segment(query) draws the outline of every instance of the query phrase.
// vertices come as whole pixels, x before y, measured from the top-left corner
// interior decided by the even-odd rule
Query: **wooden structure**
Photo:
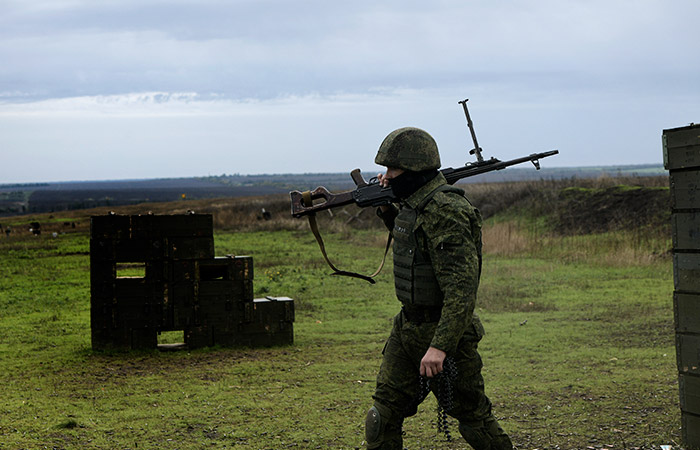
[[[700,125],[691,125],[686,127],[664,130],[663,136],[664,167],[669,171],[672,214],[674,278],[674,310],[677,360],[679,373],[679,384],[683,443],[687,449],[700,449]]]
[[[183,345],[192,348],[216,345],[227,346],[266,346],[293,343],[294,302],[288,297],[253,299],[253,258],[249,256],[214,257],[212,215],[200,214],[174,215],[110,215],[91,217],[90,259],[91,263],[91,328],[93,349],[129,349],[158,347],[158,335],[165,331],[183,331]]]

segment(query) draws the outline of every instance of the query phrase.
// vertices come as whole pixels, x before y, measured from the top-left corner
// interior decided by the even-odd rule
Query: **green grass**
[[[310,232],[304,231],[216,233],[216,253],[254,256],[255,296],[275,295],[293,297],[296,305],[295,342],[292,346],[264,349],[211,349],[175,352],[98,353],[90,350],[88,236],[84,233],[0,238],[0,367],[4,389],[0,401],[0,448],[113,448],[117,449],[250,448],[362,448],[364,415],[370,404],[382,346],[399,305],[393,296],[390,262],[373,286],[358,280],[330,276]],[[647,258],[615,258],[623,249],[609,244],[625,237],[614,235],[561,238],[539,236],[520,250],[486,253],[478,311],[488,332],[481,346],[487,390],[495,405],[495,412],[519,448],[657,448],[661,444],[679,443],[680,428],[672,310],[672,265],[662,238],[646,250]],[[354,231],[326,235],[329,255],[341,268],[366,273],[374,272],[383,252],[384,232]],[[436,432],[435,402],[431,397],[405,425],[407,448],[467,448],[462,438],[448,444]]]

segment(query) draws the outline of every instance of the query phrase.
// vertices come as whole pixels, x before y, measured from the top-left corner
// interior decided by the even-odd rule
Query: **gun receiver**
[[[351,176],[357,187],[353,190],[335,194],[330,192],[324,187],[318,187],[314,190],[305,192],[295,191],[290,192],[291,202],[291,213],[293,217],[298,218],[321,211],[353,203],[361,207],[377,206],[390,204],[399,200],[395,195],[390,187],[383,188],[374,177],[368,182],[364,180],[359,169],[351,171]],[[539,170],[540,168],[539,159],[559,154],[558,149],[546,152],[537,153],[507,161],[502,161],[495,158],[469,163],[462,167],[440,169],[449,184],[453,184],[462,179],[497,170],[501,170],[507,167],[529,161]],[[324,200],[314,205],[314,200]]]

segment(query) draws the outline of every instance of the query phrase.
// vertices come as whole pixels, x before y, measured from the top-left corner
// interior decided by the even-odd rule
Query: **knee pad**
[[[376,403],[368,411],[365,422],[365,431],[367,446],[368,449],[376,449],[386,447],[385,443],[388,443],[397,439],[401,440],[401,421],[393,420],[393,415],[390,409],[380,404]]]
[[[378,443],[382,443],[380,438],[383,433],[385,422],[382,418],[376,406],[372,406],[368,411],[365,422],[365,431],[367,446],[368,449],[376,448]]]

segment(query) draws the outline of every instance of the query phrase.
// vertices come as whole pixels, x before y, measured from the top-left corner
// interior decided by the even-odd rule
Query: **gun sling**
[[[372,284],[376,283],[374,279],[381,271],[385,263],[392,239],[391,232],[388,236],[384,254],[380,265],[376,271],[370,275],[363,275],[355,272],[343,271],[338,269],[330,260],[325,249],[325,245],[319,231],[314,211],[308,215],[309,224],[312,232],[318,244],[322,254],[329,267],[335,272],[330,275],[347,276],[357,278],[364,280]],[[311,191],[306,191],[301,194],[305,205],[312,205]]]

